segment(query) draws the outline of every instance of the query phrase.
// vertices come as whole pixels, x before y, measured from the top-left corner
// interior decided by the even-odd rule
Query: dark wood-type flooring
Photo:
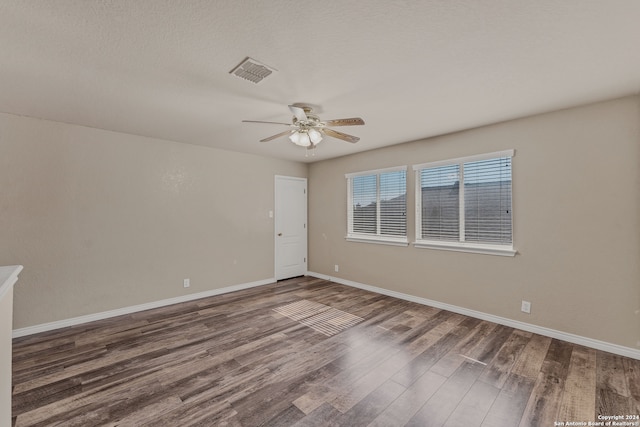
[[[16,339],[13,344],[13,426],[21,426],[330,426],[484,426],[488,427],[551,426],[560,421],[596,421],[598,415],[640,415],[640,361],[630,359],[469,317],[305,276],[259,287]],[[364,319],[331,337],[278,313],[274,309],[301,300],[322,304]]]

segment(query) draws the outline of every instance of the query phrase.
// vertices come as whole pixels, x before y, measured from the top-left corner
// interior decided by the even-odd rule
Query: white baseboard
[[[589,338],[573,334],[493,315],[457,306],[385,289],[331,276],[313,272],[307,272],[308,275],[314,277],[365,290],[445,310],[507,326],[522,330],[557,339],[631,358],[640,360],[640,350]]]
[[[248,283],[235,285],[198,293],[189,294],[181,296],[113,310],[56,321],[13,330],[12,337],[16,338],[76,325],[109,318],[133,313],[165,306],[199,299],[269,284],[276,282],[275,278],[271,278]]]

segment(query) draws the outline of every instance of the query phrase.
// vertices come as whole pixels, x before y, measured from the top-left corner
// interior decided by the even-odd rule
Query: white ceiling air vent
[[[236,67],[230,71],[231,74],[257,84],[270,75],[276,70],[249,57],[247,57]]]

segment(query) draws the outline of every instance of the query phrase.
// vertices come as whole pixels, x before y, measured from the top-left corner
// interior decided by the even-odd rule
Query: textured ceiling
[[[301,161],[314,161],[586,103],[640,92],[640,0],[542,0],[316,1],[110,0],[1,0],[0,5],[0,111],[151,137]],[[257,141],[286,129],[275,125],[240,123],[244,120],[290,121],[289,103],[313,104],[323,119],[361,116],[367,125],[338,129],[362,137],[357,145],[326,137],[312,158],[284,137],[264,144]],[[257,86],[228,73],[248,55],[278,70]]]

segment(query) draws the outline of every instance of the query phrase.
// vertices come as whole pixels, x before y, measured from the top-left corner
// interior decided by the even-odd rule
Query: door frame
[[[304,230],[305,249],[304,258],[304,271],[302,274],[307,274],[308,268],[308,179],[299,177],[279,175],[274,175],[274,215],[273,228],[274,250],[274,277],[276,281],[286,279],[285,277],[279,277],[278,240],[277,232],[278,220],[278,200],[278,183],[285,180],[292,181],[298,181],[304,183],[304,225],[305,223]]]

